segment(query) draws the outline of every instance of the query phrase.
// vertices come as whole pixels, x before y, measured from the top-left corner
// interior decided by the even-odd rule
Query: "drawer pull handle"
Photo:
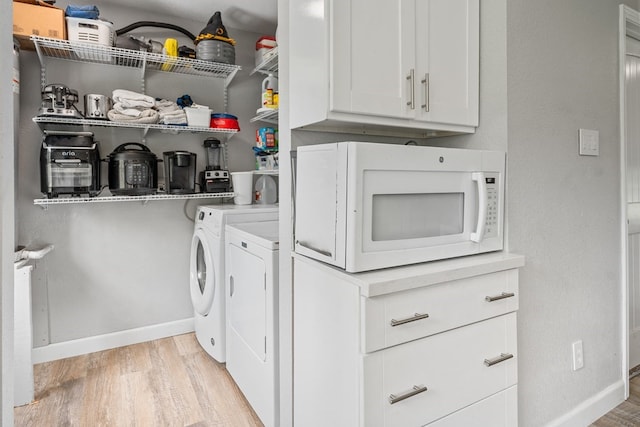
[[[514,357],[513,354],[505,353],[501,353],[501,355],[492,359],[486,359],[484,360],[484,364],[488,367],[490,367],[497,364],[505,361]]]
[[[389,395],[389,400],[390,404],[394,404],[424,392],[427,391],[427,387],[420,385],[414,385],[412,389],[400,395],[396,395],[392,394]]]
[[[414,316],[407,318],[398,320],[394,319],[391,319],[390,324],[393,327],[401,325],[419,320],[425,319],[429,317],[429,314],[423,313],[425,314],[415,313]]]
[[[508,298],[513,297],[516,295],[513,293],[502,292],[500,295],[494,296],[486,296],[485,299],[487,302],[491,302],[499,300]]]

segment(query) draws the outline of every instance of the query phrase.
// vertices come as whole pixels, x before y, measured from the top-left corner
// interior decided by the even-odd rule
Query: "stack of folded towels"
[[[155,108],[159,113],[159,123],[169,125],[187,125],[187,118],[185,113],[182,108],[180,108],[176,102],[164,99],[156,99],[155,104]]]
[[[117,89],[112,92],[113,107],[108,113],[108,118],[112,121],[134,123],[154,124],[158,122],[159,116],[158,111],[154,109],[156,103],[154,98],[140,93],[122,89]]]

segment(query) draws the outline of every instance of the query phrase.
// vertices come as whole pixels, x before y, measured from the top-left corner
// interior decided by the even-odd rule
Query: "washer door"
[[[214,297],[215,289],[215,269],[212,252],[204,231],[199,228],[195,230],[192,240],[190,262],[190,290],[191,298],[195,311],[201,315],[206,317],[211,309]]]

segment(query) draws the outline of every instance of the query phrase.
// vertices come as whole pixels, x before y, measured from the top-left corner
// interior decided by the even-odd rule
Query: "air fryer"
[[[40,182],[41,192],[49,198],[56,197],[63,194],[75,196],[87,195],[94,198],[100,191],[100,157],[98,143],[93,140],[93,133],[86,132],[45,131],[45,135],[40,152]]]

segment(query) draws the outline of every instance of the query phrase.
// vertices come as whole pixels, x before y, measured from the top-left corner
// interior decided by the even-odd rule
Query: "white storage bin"
[[[184,110],[187,117],[187,121],[189,126],[200,127],[210,127],[211,119],[211,109],[206,107],[185,107]]]
[[[74,42],[86,43],[110,47],[114,45],[115,33],[113,29],[113,24],[107,21],[72,17],[66,17],[68,40]],[[111,62],[112,56],[108,53],[104,52],[99,49],[83,48],[74,48],[75,53],[82,59]]]

